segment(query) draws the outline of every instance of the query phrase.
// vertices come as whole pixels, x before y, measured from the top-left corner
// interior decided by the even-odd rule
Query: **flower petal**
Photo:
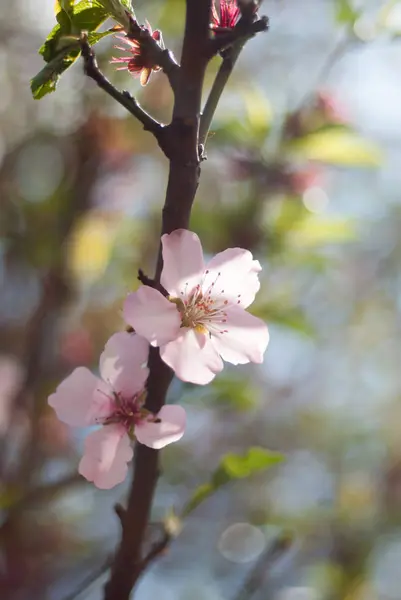
[[[237,305],[227,308],[227,321],[225,325],[226,332],[213,336],[213,344],[216,349],[224,360],[233,364],[244,364],[250,362],[259,363],[263,362],[263,356],[269,341],[269,335],[267,326],[264,321],[252,315]]]
[[[123,311],[126,322],[134,328],[136,333],[148,340],[154,346],[160,346],[174,339],[179,333],[181,322],[181,318],[178,310],[175,304],[170,302],[158,291],[148,286],[142,286],[135,292],[128,295],[125,302]]]
[[[152,69],[151,68],[143,67],[141,71],[140,78],[140,82],[141,86],[146,86],[150,78],[152,71]]]
[[[198,236],[194,233],[184,229],[174,230],[171,234],[164,234],[161,239],[163,252],[163,268],[161,276],[161,283],[171,296],[180,298],[191,291],[196,285],[200,283],[204,269],[204,265],[202,247]]]
[[[168,405],[162,407],[157,416],[161,422],[153,422],[145,421],[135,427],[135,434],[138,441],[147,446],[154,449],[160,449],[169,444],[179,440],[184,434],[186,423],[186,415],[185,411],[181,406],[175,405]]]
[[[218,254],[210,260],[206,267],[207,272],[202,288],[205,292],[214,282],[213,290],[215,294],[221,294],[224,299],[230,300],[235,303],[239,303],[244,308],[248,307],[254,300],[256,294],[260,288],[260,283],[258,277],[258,273],[262,270],[259,261],[253,260],[252,254],[247,250],[239,248],[230,248]]]
[[[78,367],[64,380],[60,383],[55,392],[49,397],[48,402],[50,406],[54,409],[59,419],[65,423],[72,426],[85,426],[96,423],[96,419],[109,414],[110,400],[106,394],[97,391],[104,388],[104,384],[97,378],[85,367]]]
[[[181,380],[201,385],[206,384],[213,380],[216,374],[223,369],[223,363],[212,343],[209,337],[203,334],[196,333],[193,329],[182,328],[180,336],[175,340],[165,345],[160,348],[160,355],[163,361],[170,366]]]
[[[119,425],[108,425],[88,435],[85,441],[85,446],[84,455],[81,460],[78,469],[80,474],[84,476],[88,481],[92,481],[98,488],[105,489],[109,489],[122,482],[125,478],[128,470],[127,463],[132,460],[133,453],[128,435],[123,427]]]
[[[131,396],[143,389],[150,370],[143,365],[147,362],[149,351],[149,345],[148,341],[138,335],[126,332],[120,332],[113,335],[106,344],[103,352],[100,357],[100,373],[103,379],[109,383],[114,391],[123,393],[123,395]]]

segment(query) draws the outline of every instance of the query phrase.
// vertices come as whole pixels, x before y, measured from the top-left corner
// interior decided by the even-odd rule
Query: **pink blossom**
[[[116,36],[121,42],[127,46],[131,55],[119,57],[113,57],[110,64],[121,64],[116,70],[127,70],[136,77],[140,77],[140,82],[143,87],[147,84],[153,71],[157,71],[161,68],[154,63],[146,48],[139,41],[131,39],[127,36]],[[144,29],[148,30],[153,39],[156,40],[160,47],[164,49],[164,45],[161,31],[157,30],[153,31],[147,20]],[[117,49],[126,53],[127,49],[121,46],[113,46]]]
[[[159,449],[181,438],[184,432],[186,419],[184,409],[179,406],[164,406],[156,416],[144,408],[145,394],[144,388],[149,371],[145,365],[148,355],[149,343],[141,337],[125,332],[121,332],[113,335],[108,341],[100,358],[100,379],[96,377],[85,367],[79,367],[59,385],[55,393],[50,396],[48,402],[55,410],[59,419],[72,426],[104,425],[88,435],[84,445],[84,454],[79,465],[79,472],[99,488],[108,489],[125,480],[129,463],[134,455],[130,444],[133,439],[154,449]]]
[[[223,367],[223,360],[235,364],[244,364],[249,362],[262,363],[269,337],[266,324],[245,310],[253,301],[260,286],[258,275],[261,267],[249,251],[239,248],[228,249],[218,254],[205,265],[200,240],[196,234],[185,230],[177,230],[162,237],[163,257],[164,265],[161,277],[161,283],[169,294],[168,298],[149,286],[143,286],[127,297],[124,307],[124,316],[127,323],[154,346],[159,346],[162,359],[172,368],[180,379],[199,384],[208,384]]]
[[[219,7],[219,12],[217,12],[214,1],[213,0],[212,7],[212,20],[211,27],[215,32],[219,33],[221,29],[230,29],[234,28],[240,16],[240,9],[238,5],[237,0],[220,0]]]

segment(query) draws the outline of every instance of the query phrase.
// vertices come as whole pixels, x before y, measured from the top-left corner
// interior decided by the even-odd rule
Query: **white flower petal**
[[[263,358],[269,339],[269,335],[267,325],[260,319],[252,315],[238,306],[232,306],[227,309],[227,321],[225,325],[226,332],[214,335],[212,339],[214,346],[224,360],[233,364],[244,364],[250,362],[259,363],[263,362]]]
[[[181,298],[185,292],[189,293],[194,287],[200,283],[204,269],[204,265],[202,247],[198,236],[194,233],[184,229],[174,230],[171,234],[164,234],[161,239],[163,251],[163,268],[161,276],[161,283],[171,296]]]
[[[148,286],[142,286],[135,292],[128,295],[124,305],[124,317],[127,323],[132,326],[137,334],[143,337],[154,346],[160,346],[172,340],[178,335],[181,323],[181,319],[180,314],[175,304],[170,302],[158,291]]]
[[[183,328],[182,327],[180,337],[160,348],[160,355],[163,361],[170,366],[181,380],[202,385],[209,383],[215,376],[219,372],[223,369],[223,363],[212,343],[210,339],[207,335],[196,333],[193,329]]]
[[[247,250],[239,248],[229,248],[213,257],[206,266],[207,273],[202,288],[205,293],[213,284],[213,290],[212,297],[220,296],[236,304],[239,303],[241,307],[246,308],[253,302],[256,294],[260,288],[260,284],[258,274],[261,270],[260,262],[253,260],[252,253]]]
[[[85,477],[88,481],[92,481],[99,489],[109,489],[122,482],[126,477],[128,468],[126,464],[132,460],[133,453],[128,435],[123,427],[119,425],[108,425],[88,435],[85,441],[85,451],[79,465],[79,473]]]
[[[126,332],[120,332],[113,335],[108,341],[103,352],[100,357],[100,372],[102,377],[105,381],[109,382],[114,391],[123,393],[124,395],[131,396],[143,389],[148,375],[148,370],[143,364],[147,362],[149,350],[149,345],[148,341],[138,335]]]
[[[157,416],[161,422],[153,422],[145,421],[135,427],[135,432],[136,438],[141,443],[153,449],[160,449],[171,443],[179,440],[184,434],[186,423],[186,415],[185,411],[181,406],[175,405],[167,405],[162,407]]]
[[[78,367],[64,380],[60,383],[55,392],[49,397],[48,402],[50,406],[54,409],[59,419],[65,423],[72,426],[85,426],[95,423],[97,418],[109,413],[110,400],[105,392],[101,394],[96,391],[100,389],[104,390],[104,384],[85,367]]]

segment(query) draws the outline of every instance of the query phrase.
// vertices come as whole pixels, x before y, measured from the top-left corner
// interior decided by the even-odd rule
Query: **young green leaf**
[[[101,33],[96,31],[110,15],[104,5],[98,0],[82,0],[76,4],[69,4],[68,14],[63,6],[57,14],[58,23],[52,30],[39,51],[48,64],[31,80],[31,88],[34,99],[39,99],[49,93],[55,91],[58,80],[62,73],[75,62],[80,53],[79,44],[79,33],[84,30],[89,32],[88,41],[93,45],[106,36],[114,33],[113,28]]]
[[[183,509],[182,516],[187,516],[207,498],[224,485],[235,479],[242,479],[276,465],[284,460],[284,456],[279,453],[270,451],[260,447],[252,447],[243,455],[230,453],[223,456],[217,468],[212,474],[210,481],[198,487],[186,504]]]
[[[325,129],[307,136],[291,144],[290,149],[294,150],[297,155],[305,159],[312,160],[334,165],[342,166],[372,168],[380,166],[382,154],[378,147],[351,130],[333,127]]]

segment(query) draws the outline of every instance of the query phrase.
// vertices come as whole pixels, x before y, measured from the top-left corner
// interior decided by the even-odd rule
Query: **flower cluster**
[[[173,369],[181,380],[199,384],[208,384],[223,367],[223,360],[234,364],[261,363],[269,338],[267,327],[264,322],[247,312],[246,308],[252,303],[260,285],[258,277],[261,267],[249,251],[238,248],[227,249],[205,263],[198,235],[186,230],[177,230],[162,237],[163,263],[161,282],[167,296],[147,284],[127,296],[124,307],[125,321],[134,329],[134,333],[122,332],[114,334],[108,341],[100,358],[99,368],[100,378],[95,377],[87,368],[78,367],[63,381],[49,398],[49,403],[55,410],[59,419],[69,425],[85,427],[98,426],[86,437],[83,456],[79,465],[79,472],[101,489],[111,488],[125,479],[128,464],[133,456],[131,443],[135,440],[153,449],[159,449],[181,438],[185,431],[186,416],[183,408],[176,405],[166,405],[155,415],[146,408],[146,381],[149,374],[147,362],[150,345],[159,347],[162,360]]]
[[[116,36],[122,43],[126,44],[131,55],[119,57],[113,57],[110,64],[118,64],[117,70],[128,70],[135,77],[139,77],[142,86],[146,86],[153,71],[159,71],[160,67],[153,62],[147,51],[146,47],[142,46],[139,42],[126,36]],[[164,45],[161,31],[157,30],[153,31],[149,23],[147,21],[144,29],[147,29],[154,40],[156,40],[160,47],[164,49]],[[116,44],[115,48],[124,52],[128,49]]]

